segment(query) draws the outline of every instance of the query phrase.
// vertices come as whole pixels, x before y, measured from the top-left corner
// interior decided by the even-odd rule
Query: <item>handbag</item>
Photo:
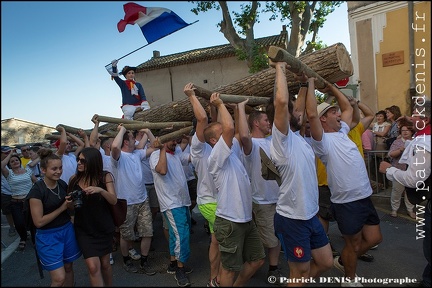
[[[122,225],[125,221],[126,219],[127,207],[127,203],[126,199],[119,199],[118,197],[117,202],[115,205],[109,205],[110,210],[115,226],[118,227]]]

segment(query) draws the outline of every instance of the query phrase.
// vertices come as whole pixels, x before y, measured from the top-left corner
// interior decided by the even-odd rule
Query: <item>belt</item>
[[[154,185],[154,183],[147,183],[149,184],[144,184],[147,186]]]
[[[9,201],[14,202],[24,202],[25,198],[21,199],[17,199],[13,198]]]

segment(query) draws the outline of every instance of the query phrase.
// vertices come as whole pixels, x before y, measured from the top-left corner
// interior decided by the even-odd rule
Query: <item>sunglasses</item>
[[[80,163],[84,165],[88,162],[87,161],[86,159],[77,157],[76,159],[77,163]]]
[[[26,152],[30,150],[27,149],[21,149],[21,152]]]

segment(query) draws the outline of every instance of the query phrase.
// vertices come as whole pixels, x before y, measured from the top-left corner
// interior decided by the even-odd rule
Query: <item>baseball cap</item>
[[[9,146],[1,146],[1,152],[3,153],[7,153],[12,150],[11,149]]]
[[[332,105],[328,103],[324,102],[317,106],[318,117],[320,117],[328,111],[329,109],[335,107],[333,108],[338,108],[338,106],[336,105]]]

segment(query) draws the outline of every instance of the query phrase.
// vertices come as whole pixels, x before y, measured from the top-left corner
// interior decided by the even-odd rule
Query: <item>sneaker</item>
[[[187,276],[183,266],[182,268],[178,268],[175,273],[175,278],[177,281],[177,285],[181,287],[183,287],[190,286],[191,284]]]
[[[111,252],[110,255],[110,260],[109,261],[112,266],[114,264],[114,260]]]
[[[334,258],[334,266],[344,274],[345,274],[345,272],[343,264],[340,261],[339,263],[340,256],[338,256]],[[355,277],[358,277],[357,273],[356,275],[355,273]],[[345,284],[347,284],[346,282]]]
[[[138,271],[138,273],[143,274],[147,274],[145,275],[151,276],[156,274],[156,271],[155,271],[151,269],[149,264],[147,263],[149,262],[145,262],[142,266],[141,264],[140,267]]]
[[[134,260],[138,260],[142,257],[141,256],[134,248],[130,248],[129,251],[129,256]]]
[[[123,267],[127,272],[132,273],[137,273],[138,271],[138,270],[134,265],[131,260],[128,260],[127,262],[123,264]]]
[[[9,230],[8,235],[9,237],[13,237],[16,236],[16,229],[14,227],[10,227]]]
[[[397,215],[397,211],[393,210],[392,211],[390,214],[391,217],[395,217],[396,219]]]
[[[220,284],[217,282],[216,277],[208,281],[207,285],[205,286],[208,287],[220,287]]]
[[[171,267],[171,265],[169,265],[167,269],[167,273],[171,274],[175,274],[177,270],[177,266]],[[188,274],[192,273],[193,271],[194,270],[190,267],[186,266],[183,267],[185,273]]]
[[[372,262],[374,260],[374,256],[370,254],[366,253],[365,253],[361,255],[357,258],[359,259],[366,262]]]
[[[413,219],[416,219],[416,214],[412,211],[408,211],[408,215]]]
[[[285,286],[286,284],[282,283],[280,280],[282,276],[280,270],[281,269],[275,269],[277,270],[270,271],[269,270],[267,274],[266,281],[264,281],[268,284],[273,284]]]
[[[370,250],[374,250],[378,248],[378,244],[370,248]]]

